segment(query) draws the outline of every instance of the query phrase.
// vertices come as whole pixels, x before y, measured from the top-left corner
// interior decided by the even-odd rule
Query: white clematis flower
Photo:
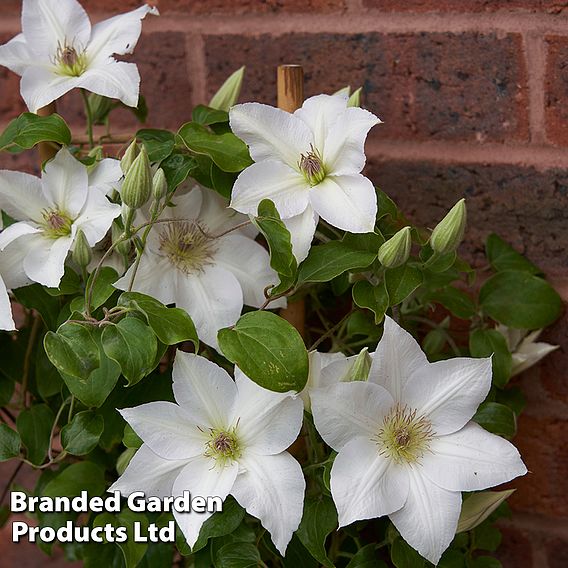
[[[497,325],[496,330],[504,336],[507,342],[508,348],[512,355],[512,361],[513,363],[511,376],[517,375],[539,362],[543,358],[550,353],[559,348],[560,346],[536,341],[541,333],[542,329],[529,332],[526,330],[510,328],[503,325]]]
[[[177,496],[188,490],[192,496],[218,496],[224,499],[230,494],[268,530],[277,549],[283,554],[302,517],[305,483],[300,464],[285,450],[296,440],[301,427],[303,410],[301,400],[291,393],[276,393],[260,387],[236,368],[234,382],[226,371],[203,357],[178,351],[173,368],[173,388],[176,404],[168,402],[153,402],[121,411],[122,415],[142,439],[144,443],[132,459],[124,473],[109,490],[117,490],[126,495],[136,491],[144,491],[147,496]],[[190,547],[195,544],[202,525],[212,514],[176,513],[175,518]]]
[[[404,539],[424,557],[436,564],[454,537],[461,508],[461,491],[475,491],[503,483],[528,472],[515,447],[503,438],[487,432],[471,420],[478,406],[486,396],[491,386],[491,359],[459,358],[430,363],[414,338],[386,316],[384,334],[375,352],[368,382],[342,383],[312,392],[312,410],[316,427],[323,438],[338,454],[331,470],[331,492],[338,511],[340,527],[358,520],[388,515]]]
[[[23,269],[29,279],[49,287],[58,287],[64,272],[65,260],[74,243],[78,230],[83,232],[90,246],[94,245],[104,237],[114,218],[120,216],[120,206],[110,203],[105,195],[106,189],[114,180],[118,180],[122,174],[117,160],[104,160],[89,173],[86,167],[73,157],[64,147],[57,154],[54,159],[47,163],[41,179],[29,174],[4,170],[0,170],[0,208],[18,221],[0,232],[0,250],[4,250],[9,244],[14,243],[23,259]]]
[[[31,112],[35,112],[75,88],[82,88],[106,97],[118,99],[128,106],[134,107],[138,105],[140,76],[136,64],[116,61],[113,56],[132,53],[141,32],[141,20],[149,13],[158,14],[156,8],[143,6],[131,12],[114,17],[91,26],[88,15],[76,0],[24,0],[22,12],[22,32],[0,48],[0,64],[21,76],[21,94]]]
[[[259,308],[265,301],[264,288],[277,282],[277,276],[270,267],[268,252],[250,237],[250,228],[230,232],[218,238],[212,238],[236,226],[243,221],[243,217],[227,208],[222,198],[212,191],[196,186],[185,194],[174,197],[174,207],[167,207],[160,218],[177,220],[155,224],[149,234],[148,240],[134,282],[133,290],[152,296],[166,304],[174,303],[187,311],[193,320],[201,340],[218,349],[217,332],[221,329],[235,324],[241,313],[244,304]],[[128,289],[134,270],[134,265],[114,286],[124,290]],[[270,307],[283,306],[286,302],[276,301]]]
[[[291,234],[294,253],[299,262],[307,256],[319,216],[335,227],[354,233],[373,232],[377,210],[376,193],[373,184],[360,173],[365,163],[364,145],[368,130],[381,121],[375,115],[360,108],[348,108],[346,96],[319,95],[307,99],[301,108],[291,114],[277,108],[257,103],[247,103],[234,106],[230,111],[230,125],[233,132],[248,144],[251,156],[256,163],[244,170],[237,179],[233,188],[231,206],[240,212],[256,215],[259,202],[267,198],[272,200]]]

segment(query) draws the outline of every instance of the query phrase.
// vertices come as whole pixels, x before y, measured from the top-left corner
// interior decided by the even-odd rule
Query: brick
[[[300,13],[331,12],[346,9],[346,0],[227,0],[160,0],[159,6],[161,13],[166,14],[170,12],[176,12],[200,15],[219,14],[262,13]]]
[[[121,0],[118,2],[115,0],[79,0],[80,3],[89,14],[98,12],[106,14],[117,14],[132,10],[137,8],[144,4],[148,4],[161,8],[162,0]]]
[[[543,12],[555,14],[560,13],[568,8],[568,2],[564,0],[469,0],[465,2],[461,0],[407,0],[403,3],[398,0],[363,0],[364,7],[389,12],[455,12],[459,13],[470,12],[491,12],[513,10],[521,10],[535,12]]]
[[[546,41],[548,49],[545,82],[545,110],[547,134],[550,141],[556,144],[564,146],[568,145],[568,109],[566,105],[566,100],[568,96],[568,38],[559,36],[547,36]]]
[[[39,157],[36,150],[34,149],[17,154],[13,154],[6,152],[0,152],[0,169],[4,169],[21,171],[38,176],[40,175],[40,166]]]
[[[541,363],[540,380],[543,387],[547,395],[553,400],[562,402],[568,405],[568,381],[566,375],[566,358],[568,351],[568,319],[564,316],[551,328],[546,330],[541,339],[551,344],[560,345],[561,348],[547,356]]]
[[[559,169],[539,171],[534,168],[508,165],[448,165],[426,162],[391,161],[385,163],[370,159],[366,172],[374,182],[390,195],[413,221],[432,228],[458,199],[465,197],[468,205],[468,228],[462,250],[468,253],[470,260],[481,265],[485,262],[483,251],[483,242],[488,234],[496,232],[545,270],[555,274],[568,274],[568,259],[565,253],[568,248],[568,233],[566,229],[566,208],[568,204],[568,171]]]
[[[505,526],[499,525],[502,535],[502,539],[501,544],[495,554],[502,564],[504,568],[518,568],[522,566],[529,567],[533,565],[533,554],[531,540],[525,532],[509,524]]]
[[[364,87],[366,106],[385,121],[376,136],[404,139],[424,140],[525,141],[528,136],[526,77],[519,34],[502,36],[469,32],[456,34],[448,33],[393,34],[285,34],[278,36],[264,34],[252,37],[233,35],[205,36],[205,55],[208,72],[207,90],[211,95],[231,72],[242,65],[248,65],[242,100],[255,100],[275,104],[275,67],[283,62],[304,64],[307,96],[323,92],[332,92],[348,84]]]
[[[568,534],[566,538],[554,538],[547,541],[545,545],[548,568],[565,568],[568,564]]]
[[[191,120],[192,90],[186,62],[186,51],[185,34],[178,32],[155,32],[153,33],[143,33],[133,55],[124,60],[137,63],[141,77],[141,93],[145,96],[149,110],[146,127],[177,129],[183,122]],[[77,92],[71,92],[58,103],[58,111],[74,126],[84,125],[82,100]],[[112,131],[121,131],[130,130],[134,132],[141,127],[129,110],[123,109],[116,109],[111,116]]]

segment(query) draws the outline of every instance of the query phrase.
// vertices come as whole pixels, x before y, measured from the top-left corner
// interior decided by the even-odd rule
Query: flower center
[[[387,455],[397,463],[415,463],[429,450],[430,442],[433,436],[431,422],[425,416],[417,416],[416,411],[404,406],[396,405],[384,419],[382,427],[375,440],[381,450],[381,454]]]
[[[56,239],[62,237],[70,236],[73,220],[64,212],[56,209],[48,210],[47,209],[41,212],[44,220],[44,233],[50,238]]]
[[[74,46],[64,43],[63,45],[59,44],[55,57],[55,64],[58,68],[58,74],[68,76],[77,77],[83,74],[87,68],[87,59],[84,51],[78,52]]]
[[[165,254],[173,265],[186,274],[194,273],[202,270],[204,266],[211,263],[212,256],[216,251],[215,244],[215,240],[208,236],[203,228],[199,224],[177,221],[168,224],[165,230],[160,233],[160,251]]]
[[[228,430],[216,429],[218,430],[211,429],[210,434],[210,438],[206,444],[205,456],[215,459],[218,465],[224,466],[228,462],[236,460],[240,458],[242,453],[236,434],[235,427]]]
[[[298,166],[311,186],[314,186],[322,182],[326,176],[325,170],[321,156],[317,150],[310,144],[310,152],[301,155]]]

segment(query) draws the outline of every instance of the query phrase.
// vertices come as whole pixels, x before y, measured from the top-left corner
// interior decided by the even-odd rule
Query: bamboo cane
[[[304,98],[303,89],[304,85],[303,68],[298,65],[280,65],[277,70],[277,104],[279,108],[288,112],[293,112],[301,106]],[[305,334],[305,302],[303,298],[289,303],[287,308],[281,310],[280,315],[295,327],[303,337]]]
[[[39,155],[41,164],[50,159],[54,157],[57,152],[57,148],[52,144],[48,142],[39,142],[38,147]],[[37,115],[43,117],[48,116],[56,112],[56,104],[57,103],[53,102],[48,105],[37,110]]]

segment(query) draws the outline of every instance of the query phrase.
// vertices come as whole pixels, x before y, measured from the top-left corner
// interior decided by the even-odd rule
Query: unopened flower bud
[[[154,175],[153,179],[152,190],[152,196],[155,202],[159,202],[167,193],[167,183],[163,169],[159,168]]]
[[[79,267],[84,268],[91,262],[92,258],[92,251],[87,240],[83,231],[79,230],[76,236],[72,253],[72,259]]]
[[[130,241],[126,240],[119,242],[124,236],[124,230],[117,222],[113,222],[111,229],[111,239],[113,244],[118,243],[115,250],[120,254],[124,256],[129,255],[131,247]]]
[[[96,146],[89,151],[88,156],[90,157],[94,157],[96,161],[92,166],[96,166],[103,158],[103,147],[99,145],[100,146]]]
[[[227,111],[228,112],[232,106],[236,104],[241,90],[245,69],[244,65],[229,76],[210,101],[208,106],[217,110]]]
[[[370,370],[372,361],[366,346],[357,356],[352,366],[342,381],[346,382],[361,381],[367,381]]]
[[[360,87],[354,91],[350,96],[347,103],[347,107],[360,107],[361,103],[361,97],[362,87]]]
[[[93,121],[96,124],[104,124],[105,120],[107,119],[108,115],[112,109],[113,100],[111,99],[94,93],[90,93],[88,97],[89,105]]]
[[[378,258],[382,265],[388,268],[395,268],[405,263],[408,259],[410,255],[412,243],[410,232],[411,227],[407,226],[400,230],[387,241],[380,246],[378,253]]]
[[[125,176],[121,191],[122,202],[134,210],[138,209],[146,203],[150,197],[152,189],[152,174],[149,160],[147,152],[143,145],[140,151]]]
[[[139,152],[138,146],[135,138],[125,152],[122,158],[120,163],[121,167],[123,173],[126,174],[132,165]]]
[[[465,230],[467,217],[466,210],[465,201],[463,198],[457,202],[442,220],[435,228],[430,238],[430,244],[435,253],[442,254],[447,254],[456,250],[463,238]]]

